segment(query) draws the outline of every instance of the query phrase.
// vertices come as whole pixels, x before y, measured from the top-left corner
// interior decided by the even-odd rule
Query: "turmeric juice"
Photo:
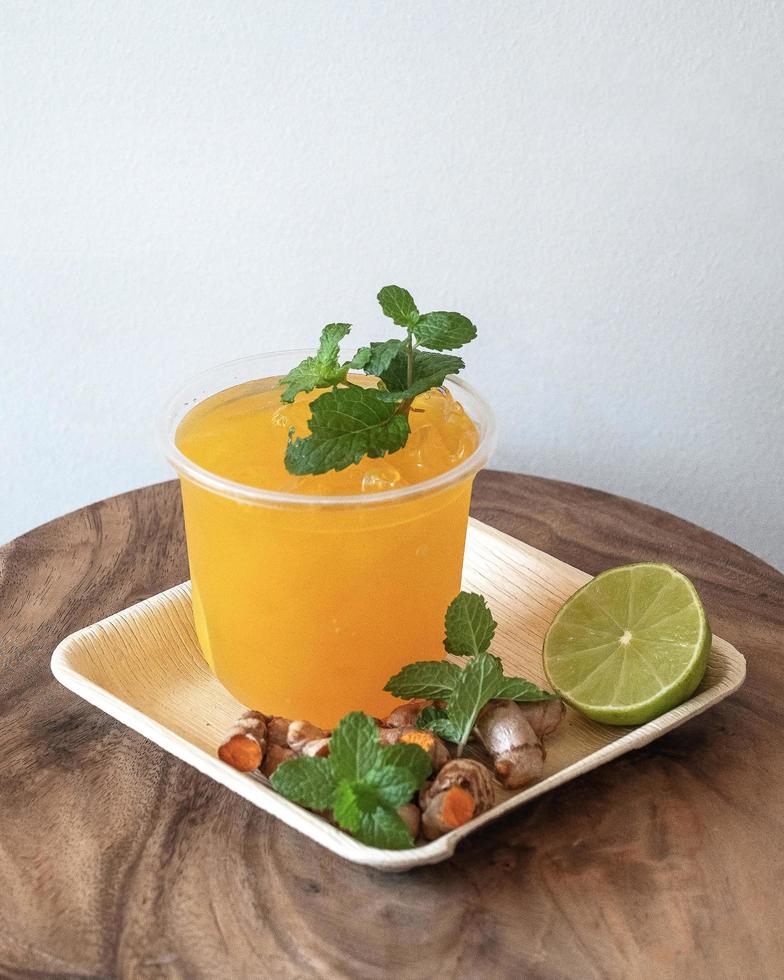
[[[458,401],[443,387],[416,397],[409,415],[411,434],[403,449],[379,459],[363,458],[358,464],[317,476],[293,476],[285,469],[284,456],[290,430],[305,436],[311,401],[322,393],[300,394],[290,406],[281,403],[277,377],[236,384],[204,399],[181,418],[174,439],[180,453],[202,471],[264,493],[237,495],[180,466],[197,635],[205,658],[221,682],[243,704],[267,713],[307,719],[329,729],[350,709],[382,717],[398,702],[382,690],[389,677],[413,660],[441,659],[444,610],[459,590],[471,489],[477,467],[463,467],[460,479],[443,479],[416,489],[475,457],[481,433]],[[372,384],[371,378],[351,376],[356,384]]]

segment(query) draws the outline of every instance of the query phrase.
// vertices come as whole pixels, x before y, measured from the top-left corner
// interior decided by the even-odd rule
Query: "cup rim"
[[[276,491],[252,486],[220,476],[192,461],[176,446],[175,438],[178,425],[193,407],[212,395],[231,387],[221,388],[189,404],[188,395],[193,388],[220,372],[279,357],[290,356],[292,365],[316,352],[314,348],[300,348],[250,355],[221,363],[196,373],[180,385],[167,402],[158,427],[158,440],[164,456],[178,474],[207,489],[226,497],[248,503],[282,507],[364,507],[373,507],[404,500],[438,491],[461,481],[485,466],[496,446],[496,425],[494,412],[484,397],[469,383],[452,374],[446,380],[449,387],[465,393],[474,404],[481,418],[471,417],[479,431],[479,442],[473,453],[454,468],[416,484],[372,494],[313,495]]]

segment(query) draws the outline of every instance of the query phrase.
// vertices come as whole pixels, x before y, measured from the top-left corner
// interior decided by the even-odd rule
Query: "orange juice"
[[[411,436],[399,452],[317,476],[293,476],[285,469],[284,456],[290,429],[306,436],[310,402],[322,393],[300,394],[292,405],[282,405],[276,377],[234,384],[201,400],[177,420],[173,461],[180,471],[197,634],[205,657],[217,677],[241,703],[266,713],[306,719],[330,729],[348,711],[358,709],[383,717],[397,702],[382,690],[389,677],[412,660],[441,659],[444,611],[459,589],[472,481],[481,462],[482,433],[458,400],[444,388],[417,397],[409,416]],[[363,376],[352,378],[357,383],[373,383]]]

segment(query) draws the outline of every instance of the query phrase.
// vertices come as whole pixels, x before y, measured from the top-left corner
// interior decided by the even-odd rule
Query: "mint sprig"
[[[283,796],[307,808],[320,811],[330,810],[337,824],[370,846],[395,849],[411,847],[414,841],[397,811],[398,807],[410,801],[431,774],[431,762],[427,753],[415,744],[380,745],[376,723],[361,712],[352,712],[340,721],[330,740],[330,755],[325,758],[301,757],[282,763],[271,776],[272,787]]]
[[[459,756],[469,738],[479,713],[491,699],[505,699],[523,702],[549,700],[554,696],[524,678],[504,676],[501,660],[488,652],[497,626],[483,596],[463,591],[449,605],[445,618],[445,649],[452,654],[469,658],[464,668],[447,661],[421,661],[405,666],[387,682],[384,690],[406,700],[421,698],[446,701],[446,708],[427,707],[418,715],[417,725],[457,744]]]
[[[463,369],[464,363],[460,357],[442,352],[460,347],[474,339],[477,331],[469,319],[458,313],[438,311],[420,314],[411,294],[402,287],[391,285],[382,288],[377,296],[383,312],[407,332],[405,339],[393,338],[360,348],[350,362],[340,363],[339,343],[350,331],[349,324],[330,324],[322,331],[320,347],[316,355],[306,358],[280,381],[286,386],[281,399],[290,403],[299,393],[321,388],[333,389],[313,401],[308,436],[289,440],[284,465],[295,475],[316,474],[342,469],[358,462],[365,456],[376,458],[404,447],[410,433],[407,418],[413,399],[431,389],[442,386],[447,377]],[[379,387],[365,388],[352,383],[347,376],[351,368],[379,379]]]

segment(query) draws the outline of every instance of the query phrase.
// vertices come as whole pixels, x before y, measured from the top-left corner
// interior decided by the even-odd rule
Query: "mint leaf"
[[[353,784],[345,780],[341,780],[334,794],[333,817],[340,827],[353,833],[359,828],[361,815],[360,803]]]
[[[478,652],[470,659],[460,675],[448,703],[448,720],[454,727],[454,732],[458,737],[450,740],[457,742],[461,751],[473,729],[477,717],[482,708],[495,697],[504,679],[500,660],[493,655],[483,652]]]
[[[380,747],[376,725],[370,717],[359,711],[348,713],[337,725],[330,740],[330,754],[328,758],[338,779],[353,781],[361,780],[363,774],[375,766],[379,757]]]
[[[447,714],[445,708],[433,706],[425,707],[419,714],[416,719],[416,727],[425,730],[429,729],[433,721],[446,718]]]
[[[342,828],[349,831],[359,840],[369,846],[390,849],[401,849],[413,846],[413,840],[406,826],[396,812],[396,805],[390,805],[384,802],[377,789],[361,783],[351,783],[345,780],[340,783],[335,794],[335,804],[333,810],[333,817]],[[410,799],[411,793],[403,803]]]
[[[377,458],[401,448],[407,440],[410,430],[407,417],[396,413],[396,406],[376,390],[354,387],[330,391],[318,397],[311,405],[312,417],[307,421],[312,435],[290,441],[286,449],[285,464],[288,471],[294,475],[319,474],[334,470],[340,470],[357,463],[365,456]]]
[[[371,351],[370,347],[366,346],[358,348],[354,356],[351,361],[349,367],[364,370],[371,357]]]
[[[396,808],[410,801],[420,784],[411,771],[402,767],[388,766],[381,769],[371,771],[365,776],[364,785],[372,787],[376,792],[380,801],[385,805]],[[419,751],[427,758],[426,754],[420,747]],[[412,748],[419,748],[412,745],[403,747]]]
[[[288,386],[281,396],[282,402],[291,403],[299,392],[311,392],[315,388],[331,387],[345,381],[348,372],[349,364],[339,365],[339,348],[341,339],[349,333],[351,325],[335,323],[326,325],[322,330],[319,348],[316,355],[306,358],[281,379],[279,384]]]
[[[315,357],[308,357],[288,373],[279,383],[287,385],[286,389],[281,396],[281,402],[292,403],[298,393],[309,392],[317,388],[329,388],[344,381],[349,367],[334,369],[326,369],[318,363]]]
[[[448,607],[445,618],[445,635],[444,646],[449,653],[462,656],[469,656],[488,651],[497,626],[482,595],[461,591]]]
[[[419,313],[411,295],[406,289],[395,285],[390,285],[382,288],[379,292],[377,298],[385,315],[391,318],[398,325],[407,328],[413,328],[419,318]]]
[[[413,354],[413,379],[411,387],[407,381],[407,358],[405,349],[401,349],[394,357],[386,368],[378,374],[387,389],[386,396],[391,400],[410,399],[432,388],[441,386],[448,375],[458,373],[464,366],[462,359],[454,355],[415,350]]]
[[[423,661],[407,665],[387,682],[383,689],[404,700],[419,698],[433,700],[449,698],[460,670],[456,664],[445,661]]]
[[[429,349],[439,351],[456,349],[473,340],[477,334],[476,328],[470,320],[456,312],[439,312],[426,313],[419,318],[414,328],[414,333],[419,344]]]
[[[327,810],[332,808],[336,785],[336,780],[330,758],[310,758],[302,757],[287,761],[281,764],[270,777],[271,784],[277,792],[296,803],[314,810]]]
[[[339,358],[340,342],[351,330],[351,325],[343,323],[334,323],[324,326],[320,338],[320,346],[315,356],[317,361],[326,368],[331,367],[337,367]]]
[[[368,846],[388,849],[405,849],[413,846],[414,842],[407,827],[395,810],[384,807],[379,807],[372,812],[361,812],[359,820],[359,825],[353,833],[357,838]]]
[[[493,698],[511,700],[521,702],[527,702],[547,700],[552,700],[555,696],[540,688],[536,685],[522,678],[516,677],[508,678],[504,677],[498,690]]]
[[[360,368],[370,375],[380,376],[387,368],[396,355],[401,351],[405,351],[405,342],[397,339],[392,339],[384,342],[372,342],[369,347],[360,348],[351,363],[352,367]]]
[[[448,741],[456,743],[460,742],[461,736],[461,732],[454,722],[447,717],[439,717],[429,720],[426,727],[439,737]]]
[[[380,758],[382,766],[407,770],[411,775],[415,784],[412,793],[421,787],[432,771],[432,765],[429,755],[419,745],[398,743],[390,746],[382,746]]]

